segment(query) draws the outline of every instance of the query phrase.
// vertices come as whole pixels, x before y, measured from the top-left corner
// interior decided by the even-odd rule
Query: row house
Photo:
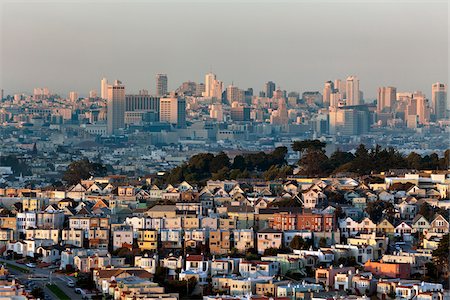
[[[134,257],[134,266],[144,269],[149,272],[149,273],[154,274],[156,273],[156,269],[158,265],[158,257],[156,254],[151,256],[149,256],[146,252],[143,256],[139,255]]]
[[[131,250],[133,243],[133,228],[130,226],[118,224],[118,226],[112,225],[111,224],[112,246],[112,250],[116,250],[120,248],[128,248]]]
[[[4,230],[10,230],[13,232],[13,236],[15,236],[11,239],[16,239],[18,238],[17,233],[17,220],[16,216],[0,216],[0,228]]]
[[[182,256],[176,257],[171,254],[170,253],[167,257],[160,259],[160,266],[168,269],[168,276],[174,278],[179,272],[183,267],[183,260]]]
[[[138,230],[137,231],[137,244],[140,250],[143,251],[147,250],[150,251],[157,251],[158,247],[158,231],[153,229],[140,229]]]
[[[353,267],[342,267],[336,268],[332,266],[331,266],[327,268],[317,268],[315,271],[315,277],[316,283],[321,284],[322,284],[326,287],[332,287],[332,289],[335,285],[335,281],[337,273],[338,274],[348,274],[349,272],[354,273],[355,273],[355,268]]]
[[[203,229],[193,229],[189,230],[185,230],[184,233],[184,247],[188,247],[195,248],[207,245],[209,238],[209,230]]]
[[[281,247],[283,242],[282,235],[282,231],[275,230],[275,229],[268,228],[263,230],[262,230],[257,233],[257,249],[258,253],[263,254],[265,250],[271,248],[275,248],[277,249]]]
[[[96,228],[109,229],[109,218],[107,217],[85,216],[71,216],[73,217],[69,217],[69,228],[78,229],[83,229],[85,233],[91,228]]]
[[[406,279],[410,278],[411,272],[411,265],[406,263],[389,263],[382,261],[367,261],[364,265],[364,271],[370,272],[376,276],[387,278],[395,278]]]
[[[62,229],[63,227],[65,218],[64,211],[56,208],[51,205],[49,205],[44,211],[38,212],[36,217],[37,227],[47,229],[51,228],[55,228]]]
[[[305,230],[317,232],[326,231],[335,231],[336,227],[336,223],[334,214],[322,213],[318,213],[307,211],[300,213],[281,212],[273,214],[273,219],[272,228],[284,231],[289,230]]]
[[[109,247],[109,238],[110,230],[107,228],[100,228],[96,227],[98,228],[92,228],[88,229],[87,235],[86,237],[88,241],[88,247],[94,249],[108,249]],[[86,231],[85,234],[86,236]]]
[[[352,218],[348,217],[339,221],[339,229],[341,230],[341,234],[345,237],[354,236],[360,233],[372,233],[377,231],[377,225],[369,218],[365,218],[360,222],[354,221]]]
[[[97,254],[89,255],[78,255],[73,258],[73,262],[75,269],[81,272],[89,272],[93,269],[99,269],[104,268],[108,266],[111,266],[111,255],[109,254],[103,255],[96,253]]]
[[[234,248],[240,253],[246,253],[250,248],[254,248],[255,246],[255,234],[253,230],[254,229],[235,229],[231,232],[233,232]]]
[[[162,229],[159,231],[161,244],[162,248],[169,249],[181,249],[183,246],[183,231],[180,229]]]
[[[238,267],[241,259],[235,258],[225,258],[217,259],[213,258],[211,262],[211,276],[222,276],[232,274],[236,274],[238,271]]]
[[[59,229],[26,229],[25,234],[25,238],[28,239],[41,239],[52,240],[54,244],[58,244],[59,242]]]
[[[61,240],[63,245],[72,245],[78,247],[83,247],[84,243],[84,231],[81,229],[75,229],[71,228],[73,229],[63,229],[61,232]]]
[[[231,248],[231,234],[230,230],[210,230],[209,233],[209,243],[210,253],[213,254],[220,255],[224,255],[228,254]]]
[[[13,230],[9,228],[0,228],[0,247],[7,244],[9,241],[14,240],[14,230]]]
[[[253,278],[266,277],[268,276],[273,277],[279,273],[279,263],[271,261],[241,261],[239,264],[239,272],[241,276],[248,278]]]

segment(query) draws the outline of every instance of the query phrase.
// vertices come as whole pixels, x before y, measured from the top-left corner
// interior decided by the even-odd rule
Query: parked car
[[[29,263],[27,263],[26,266],[30,268],[36,268],[36,264],[31,262]]]
[[[68,281],[67,284],[68,287],[75,287],[75,282],[71,281]]]
[[[82,293],[82,289],[80,288],[75,288],[74,292],[77,294],[81,294]]]

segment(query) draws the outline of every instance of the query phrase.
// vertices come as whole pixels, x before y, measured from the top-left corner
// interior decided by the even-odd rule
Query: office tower
[[[331,81],[327,81],[324,86],[323,93],[323,102],[325,107],[329,106],[330,104],[331,99],[331,95],[334,91],[334,83]]]
[[[311,91],[307,91],[303,93],[302,94],[302,100],[309,105],[314,105],[312,104],[321,105],[323,102],[323,98],[319,91],[315,91],[309,92]]]
[[[125,111],[153,111],[159,113],[160,103],[160,98],[155,96],[151,96],[147,94],[143,93],[141,95],[141,93],[138,95],[126,95],[125,98]]]
[[[213,83],[211,93],[211,97],[217,99],[222,99],[223,84],[222,81],[216,80]]]
[[[168,79],[166,74],[157,74],[156,77],[156,96],[157,96],[161,97],[166,95],[168,91]]]
[[[396,103],[397,91],[395,87],[380,87],[379,89],[378,87],[377,104],[377,111],[378,113],[391,112],[395,111],[396,105]]]
[[[227,87],[226,92],[226,99],[229,103],[238,102],[242,102],[240,101],[239,100],[239,88],[233,85],[231,85]]]
[[[210,105],[210,117],[211,119],[215,119],[219,122],[223,122],[223,108],[222,104],[216,104],[218,103]]]
[[[204,97],[208,97],[218,99],[222,99],[223,83],[220,81],[216,79],[216,75],[212,73],[209,73],[205,75],[205,91],[203,94]]]
[[[287,125],[289,121],[288,112],[286,103],[285,98],[279,98],[278,103],[278,107],[276,111],[272,112],[271,119],[271,124],[278,125]]]
[[[48,88],[34,88],[33,94],[33,98],[37,100],[41,100],[46,99],[50,96],[50,93]]]
[[[198,96],[202,96],[205,91],[205,84],[203,83],[198,83],[196,84],[195,95]]]
[[[125,124],[125,88],[119,80],[116,80],[113,85],[108,85],[107,94],[107,131],[108,135],[112,135],[117,133],[119,129],[124,128]]]
[[[346,95],[346,83],[339,79],[336,79],[334,82],[334,92],[339,92],[341,95],[342,99],[344,99]]]
[[[332,107],[336,108],[340,106],[341,106],[342,102],[342,96],[340,92],[335,92],[330,95],[330,101],[329,106]]]
[[[275,83],[271,81],[269,81],[265,83],[264,88],[264,92],[267,98],[272,98],[273,96],[273,94],[276,88]]]
[[[329,134],[339,134],[347,136],[352,136],[367,133],[370,128],[371,119],[370,114],[367,107],[363,107],[359,108],[330,108],[329,117]]]
[[[349,106],[360,105],[361,103],[360,99],[359,82],[358,78],[354,76],[349,76],[346,81],[346,105]]]
[[[78,99],[78,93],[74,91],[70,91],[72,92],[69,92],[69,100],[72,102],[76,102]]]
[[[103,99],[107,99],[108,95],[108,82],[106,78],[103,78],[101,81],[101,98]]]
[[[428,104],[428,100],[422,92],[415,92],[413,95],[413,99],[416,100],[416,110],[419,124],[424,124],[428,122],[430,118],[430,109]]]
[[[91,90],[89,93],[89,98],[97,98],[97,91],[95,90]]]
[[[437,82],[432,85],[432,104],[433,112],[435,116],[436,120],[444,119],[447,118],[447,85]]]
[[[216,80],[216,75],[212,73],[207,73],[205,76],[205,90],[203,94],[204,97],[212,97],[211,92],[212,92],[212,88],[215,80]]]
[[[0,100],[3,100],[4,98],[4,91],[2,88],[0,91]]]
[[[232,105],[231,109],[230,114],[232,121],[239,121],[237,122],[246,121],[250,121],[250,108],[242,104],[237,102],[233,102]]]
[[[167,122],[174,125],[179,128],[186,128],[186,104],[185,99],[180,97],[176,93],[171,93],[168,97],[160,98],[160,122]]]

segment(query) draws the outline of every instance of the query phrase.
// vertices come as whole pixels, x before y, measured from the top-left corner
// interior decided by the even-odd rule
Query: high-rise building
[[[166,74],[157,74],[156,77],[156,95],[160,97],[164,96],[167,94],[168,90],[168,78]]]
[[[176,93],[171,93],[168,97],[160,98],[160,122],[167,122],[176,126],[179,128],[186,128],[186,102],[184,98],[180,97]]]
[[[1,101],[4,97],[4,90],[2,89],[0,89],[0,99]]]
[[[276,87],[275,83],[271,81],[269,81],[265,83],[264,88],[264,92],[266,97],[268,98],[272,98],[273,96],[274,90],[275,92]]]
[[[241,103],[235,102],[233,102],[232,105],[230,112],[230,116],[232,121],[236,121],[240,122],[245,121],[250,121],[250,108]]]
[[[358,78],[354,76],[349,76],[346,81],[346,105],[349,106],[360,105],[361,103],[360,99],[359,82]]]
[[[78,99],[78,93],[74,91],[70,91],[72,92],[69,92],[69,100],[72,102],[76,102]]]
[[[205,90],[203,94],[203,97],[208,97],[218,99],[222,99],[223,83],[220,81],[216,79],[216,75],[212,73],[209,73],[205,75]]]
[[[107,99],[108,93],[108,82],[106,78],[103,78],[101,81],[101,98],[103,99]]]
[[[147,94],[140,94],[138,95],[126,95],[125,98],[125,111],[153,111],[159,113],[160,102],[160,98],[159,97],[151,96]]]
[[[216,104],[218,103],[210,105],[210,117],[211,119],[215,119],[219,122],[223,122],[223,105],[221,104]]]
[[[97,91],[95,90],[91,90],[89,93],[89,98],[97,98]]]
[[[334,83],[331,81],[327,81],[326,83],[325,81],[323,92],[323,102],[325,107],[329,106],[331,101],[331,94],[334,93]]]
[[[346,86],[345,82],[344,82],[340,79],[336,79],[334,82],[334,92],[339,92],[341,95],[343,100],[346,96]]]
[[[125,127],[125,86],[118,80],[116,80],[113,85],[108,85],[107,100],[107,131],[108,135],[117,134],[118,130]]]
[[[418,118],[418,120],[420,124],[424,124],[428,122],[430,118],[430,110],[428,102],[428,100],[422,92],[415,92],[413,95],[413,99],[417,100],[416,101],[416,110]]]
[[[377,104],[377,112],[379,113],[392,112],[395,110],[396,106],[396,97],[397,91],[395,87],[380,87],[379,89],[378,87]]]
[[[436,120],[445,119],[447,116],[447,85],[437,82],[432,85],[432,107]]]
[[[233,85],[231,85],[227,87],[226,94],[227,95],[226,98],[229,103],[231,103],[236,102],[234,101],[240,102],[239,99],[240,97],[239,92],[239,88]]]

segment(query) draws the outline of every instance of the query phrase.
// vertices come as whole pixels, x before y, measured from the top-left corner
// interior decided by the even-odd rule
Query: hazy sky
[[[100,80],[104,76],[110,80],[121,79],[129,94],[143,88],[155,92],[155,73],[168,73],[169,89],[175,89],[184,81],[203,82],[205,73],[211,69],[226,86],[232,82],[242,88],[253,87],[257,93],[266,81],[272,80],[280,87],[289,91],[322,90],[324,81],[354,74],[360,78],[360,86],[367,97],[375,97],[377,86],[394,85],[401,91],[421,90],[430,96],[431,84],[437,81],[448,83],[448,18],[449,12],[448,1],[345,1],[263,1],[231,2],[214,1],[93,1],[1,1],[1,45],[0,86],[7,93],[30,92],[35,87],[47,87],[51,90],[64,95],[73,90],[85,95],[92,89],[100,90]]]

